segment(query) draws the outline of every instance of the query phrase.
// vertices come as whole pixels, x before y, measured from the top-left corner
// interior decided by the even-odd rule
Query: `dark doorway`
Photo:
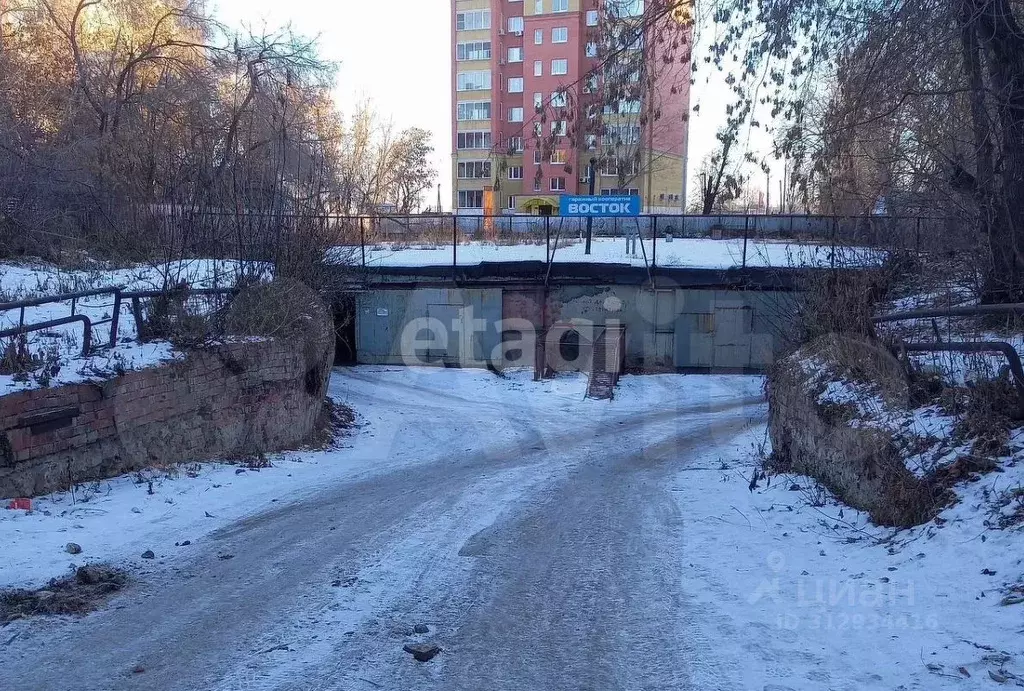
[[[571,329],[564,332],[559,339],[559,353],[563,361],[567,363],[574,363],[580,358],[580,334],[576,329]]]
[[[336,340],[335,349],[335,365],[353,365],[357,363],[356,342],[356,315],[355,296],[347,293],[337,296],[333,302],[332,308],[334,319],[335,336]]]

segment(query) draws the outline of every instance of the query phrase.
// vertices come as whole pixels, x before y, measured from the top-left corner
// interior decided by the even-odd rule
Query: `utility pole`
[[[589,161],[589,179],[588,183],[589,195],[592,196],[595,194],[596,162],[596,158],[591,157]],[[592,242],[592,217],[588,215],[586,222],[586,230],[585,255],[590,255]]]
[[[437,188],[437,211],[439,215],[442,211],[441,190],[441,185],[442,184],[438,183]]]

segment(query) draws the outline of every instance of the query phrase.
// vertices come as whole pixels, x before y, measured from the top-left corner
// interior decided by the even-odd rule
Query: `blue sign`
[[[566,217],[585,217],[589,216],[608,217],[632,217],[640,215],[642,203],[640,196],[575,196],[561,195],[560,200],[560,215]]]

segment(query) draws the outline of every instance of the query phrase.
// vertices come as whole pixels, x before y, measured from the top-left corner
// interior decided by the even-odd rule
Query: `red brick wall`
[[[29,496],[65,488],[77,482],[116,475],[148,465],[206,459],[294,447],[309,437],[320,412],[331,362],[308,363],[294,343],[287,340],[267,340],[221,345],[191,352],[185,359],[129,373],[106,381],[32,390],[0,397],[0,497]]]

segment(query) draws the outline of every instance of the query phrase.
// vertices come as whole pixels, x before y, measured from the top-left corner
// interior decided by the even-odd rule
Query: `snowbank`
[[[718,646],[723,660],[733,660],[733,666],[693,680],[696,688],[721,688],[717,674],[741,680],[734,689],[956,689],[997,687],[989,673],[1013,683],[1024,675],[1019,630],[1022,604],[1014,604],[1024,581],[1024,506],[1019,489],[1024,483],[1024,466],[1019,457],[1004,459],[1001,472],[955,487],[960,501],[925,525],[906,530],[879,528],[866,513],[851,509],[806,476],[777,476],[748,487],[761,462],[751,449],[763,441],[766,430],[762,425],[695,459],[677,474],[673,489],[688,538],[682,574],[687,591],[695,594],[693,619],[715,624],[694,627]],[[995,515],[1017,515],[1013,527],[999,530]],[[1015,436],[1018,449],[1024,438]]]
[[[753,267],[823,267],[832,265],[833,253],[838,266],[870,266],[880,262],[884,254],[874,250],[841,247],[834,253],[831,247],[821,245],[751,240],[744,246],[744,240],[676,239],[669,243],[659,238],[655,249],[648,240],[633,254],[627,252],[625,239],[599,238],[593,240],[591,255],[584,254],[584,245],[576,238],[566,247],[564,237],[553,254],[553,262],[615,263],[643,267],[653,262],[664,267],[724,269],[740,266],[744,264]],[[451,265],[453,261],[452,245],[379,243],[366,248],[366,265],[411,267]],[[501,245],[475,241],[455,246],[455,262],[460,265],[476,265],[484,262],[547,261],[547,243],[535,244]]]

